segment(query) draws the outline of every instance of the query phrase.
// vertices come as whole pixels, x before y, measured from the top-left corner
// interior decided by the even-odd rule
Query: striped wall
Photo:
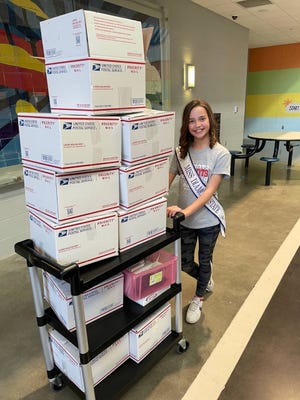
[[[261,131],[296,131],[300,130],[300,44],[283,45],[252,49],[249,50],[249,57],[245,120],[245,136],[250,133]]]

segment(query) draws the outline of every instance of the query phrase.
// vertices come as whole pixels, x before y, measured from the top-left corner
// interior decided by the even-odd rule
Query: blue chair
[[[244,148],[246,151],[246,155],[248,156],[249,153],[254,150],[254,144],[246,143],[245,143],[241,145],[243,151],[235,150],[230,150],[231,158],[231,165],[230,172],[231,176],[234,176],[235,168],[235,160],[240,157],[237,156],[243,154],[244,154]],[[245,160],[245,168],[248,168],[249,164],[249,159],[250,157],[246,157]]]
[[[275,157],[261,157],[260,160],[265,162],[267,163],[266,168],[265,185],[268,186],[270,185],[271,169],[272,163],[280,161],[279,160],[279,158]]]
[[[242,152],[237,150],[230,150],[231,157],[230,174],[232,176],[234,176],[235,166],[235,161],[236,157],[234,156],[241,154],[242,154]]]

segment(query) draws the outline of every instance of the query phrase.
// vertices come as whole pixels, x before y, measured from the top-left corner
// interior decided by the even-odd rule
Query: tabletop
[[[281,131],[279,132],[257,132],[249,134],[248,135],[249,138],[254,139],[268,140],[279,141],[300,141],[300,131],[283,132]]]

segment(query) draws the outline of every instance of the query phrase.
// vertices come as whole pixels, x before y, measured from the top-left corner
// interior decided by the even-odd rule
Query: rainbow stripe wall
[[[292,44],[252,49],[249,50],[249,60],[245,118],[245,133],[246,137],[250,133],[262,131],[300,131],[300,44]]]

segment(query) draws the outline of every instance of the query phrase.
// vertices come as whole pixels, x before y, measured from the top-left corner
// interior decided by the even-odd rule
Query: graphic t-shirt
[[[190,156],[197,172],[206,185],[210,177],[214,174],[220,174],[226,177],[230,177],[230,154],[228,150],[219,143],[217,143],[212,149],[208,147],[204,149],[198,150],[191,147],[189,150]],[[178,206],[181,208],[185,208],[193,202],[196,198],[187,183],[185,177],[181,174],[175,154],[174,153],[170,166],[170,173],[179,175],[179,189]],[[217,225],[220,221],[205,207],[202,208],[183,221],[182,225],[183,225],[189,228],[197,229]]]

